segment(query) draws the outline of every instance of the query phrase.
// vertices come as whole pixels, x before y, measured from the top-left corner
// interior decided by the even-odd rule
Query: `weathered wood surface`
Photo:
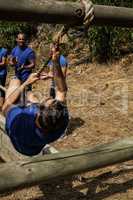
[[[41,3],[36,0],[6,0],[1,0],[0,3],[0,20],[19,21],[26,21],[50,23],[59,24],[70,24],[68,25],[77,24],[81,24],[83,20],[84,16],[84,9],[81,5],[80,3],[67,2],[51,0],[45,0],[41,1],[44,3]],[[92,25],[109,25],[118,26],[129,27],[133,27],[133,8],[116,7],[112,6],[96,5],[94,5],[94,20],[92,21]]]
[[[12,162],[0,165],[0,192],[12,190],[19,187],[19,186],[24,187],[31,185],[37,184],[41,182],[44,182],[62,177],[63,177],[97,169],[118,163],[126,161],[133,159],[133,137],[129,137],[112,143],[101,145],[94,148],[73,150],[73,151],[64,152],[50,155],[42,156],[35,158],[28,159],[24,161]]]

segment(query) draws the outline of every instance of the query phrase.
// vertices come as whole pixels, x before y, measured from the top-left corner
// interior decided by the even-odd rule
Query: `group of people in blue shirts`
[[[12,144],[17,151],[22,154],[30,156],[36,155],[41,152],[44,147],[48,144],[60,138],[64,133],[68,125],[69,120],[69,116],[66,102],[67,94],[66,76],[67,68],[68,63],[65,57],[61,54],[59,48],[58,50],[53,46],[51,49],[52,54],[50,62],[48,64],[49,68],[49,72],[34,73],[32,71],[35,67],[36,62],[36,58],[35,51],[27,45],[26,41],[26,37],[24,33],[19,33],[16,38],[17,46],[13,49],[9,58],[9,64],[13,67],[15,72],[14,77],[10,81],[6,94],[0,88],[0,106],[4,115],[6,119],[6,125],[5,127],[6,133],[9,137]],[[51,79],[50,95],[46,98],[40,103],[38,99],[34,94],[32,90],[32,84],[40,80],[44,80],[44,84],[49,79]],[[6,49],[0,46],[0,85],[5,86],[7,73],[7,59],[8,53]],[[26,88],[26,105],[22,106],[19,102],[20,96],[23,93]]]

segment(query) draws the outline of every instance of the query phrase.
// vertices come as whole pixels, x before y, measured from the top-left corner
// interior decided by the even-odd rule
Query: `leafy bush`
[[[94,59],[94,58],[101,62],[105,62],[109,60],[120,58],[120,56],[126,53],[133,52],[133,29],[129,28],[124,28],[107,26],[104,26],[100,27],[91,27],[88,34],[89,39],[89,43],[91,52],[91,58]],[[93,3],[97,4],[112,5],[118,6],[133,7],[133,1],[131,0],[124,0],[126,1],[121,0],[117,1],[119,0],[110,1],[112,0],[93,0]]]
[[[32,24],[24,23],[20,23],[6,22],[2,22],[4,21],[0,22],[0,45],[9,49],[9,50],[14,47],[16,39],[16,37],[19,32],[23,32],[30,37],[30,35],[34,33],[34,29],[35,29],[33,25]]]

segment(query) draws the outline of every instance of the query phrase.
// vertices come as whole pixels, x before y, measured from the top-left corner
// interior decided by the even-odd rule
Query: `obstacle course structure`
[[[46,182],[59,178],[93,170],[119,163],[133,159],[133,137],[127,138],[109,144],[105,144],[91,148],[85,149],[70,150],[66,152],[57,153],[49,155],[41,156],[19,160],[17,161],[9,162],[0,165],[0,192],[4,192],[16,189],[21,186],[21,188],[40,183],[45,181]]]
[[[7,163],[1,163],[0,170],[0,175],[1,179],[0,184],[0,192],[4,192],[6,191],[13,190],[19,187],[33,185],[37,184],[43,181],[48,181],[52,179],[68,176],[92,170],[133,159],[133,137],[128,138],[124,139],[108,144],[106,144],[86,149],[81,149],[64,152],[59,153],[52,155],[39,156],[31,158],[23,156],[15,151],[12,146],[8,138],[5,134],[5,120],[3,116],[0,116],[0,157],[2,161]],[[62,24],[73,25],[79,25],[83,23],[84,15],[85,15],[83,6],[79,3],[62,2],[47,0],[43,0],[43,4],[38,4],[38,1],[34,0],[0,0],[0,20],[19,21],[34,21],[38,22]],[[127,27],[133,27],[133,8],[127,8],[108,6],[94,5],[94,18],[91,24],[94,25],[109,25]]]
[[[19,21],[29,21],[36,22],[51,23],[58,24],[77,25],[81,25],[83,21],[85,13],[84,8],[80,3],[76,3],[50,0],[43,0],[43,3],[39,3],[38,1],[34,0],[18,0],[20,1],[14,0],[1,0],[0,3],[0,20]],[[133,27],[133,8],[118,7],[112,6],[97,5],[93,5],[94,7],[94,18],[92,21],[92,25],[108,25],[126,27]]]

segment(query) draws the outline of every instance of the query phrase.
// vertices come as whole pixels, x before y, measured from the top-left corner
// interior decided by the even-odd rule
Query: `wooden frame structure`
[[[38,1],[34,0],[1,0],[0,3],[0,20],[17,21],[28,21],[35,22],[52,23],[59,24],[76,25],[80,25],[83,23],[84,15],[84,10],[83,6],[79,3],[75,3],[63,1],[47,0],[43,0],[43,3],[39,3]],[[133,27],[133,8],[117,7],[113,6],[95,5],[94,6],[94,18],[92,21],[92,25],[109,25],[127,27]]]
[[[1,163],[0,168],[0,192],[3,192],[15,189],[19,187],[32,185],[37,184],[43,181],[49,181],[49,180],[75,174],[92,170],[133,159],[133,137],[122,139],[115,142],[94,147],[95,148],[82,149],[74,150],[66,152],[58,153],[50,155],[30,157],[24,156],[15,151],[8,137],[5,133],[5,121],[4,117],[0,114],[0,157],[2,161],[7,163]],[[48,23],[56,23],[72,25],[78,25],[82,24],[84,16],[84,10],[79,3],[62,2],[54,1],[48,0],[44,0],[42,5],[38,5],[36,0],[0,0],[0,20],[21,21],[34,21]],[[133,27],[133,8],[124,8],[98,5],[94,5],[94,20],[92,21],[92,25],[108,25],[128,27]]]

